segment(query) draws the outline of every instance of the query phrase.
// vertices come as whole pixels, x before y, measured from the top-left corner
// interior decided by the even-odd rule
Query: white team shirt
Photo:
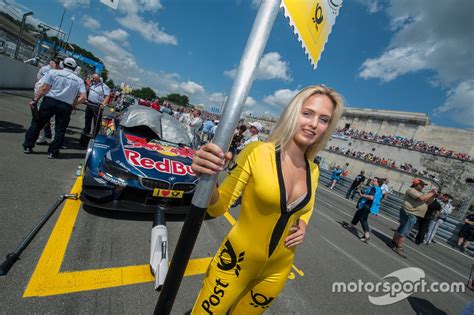
[[[88,101],[93,103],[100,104],[102,103],[105,98],[109,95],[110,95],[110,88],[105,84],[101,82],[98,83],[94,84],[92,84],[89,88]]]
[[[76,98],[79,93],[86,93],[85,85],[83,80],[79,77],[70,69],[64,68],[65,69],[57,70],[53,69],[46,73],[42,80],[46,84],[50,86],[50,88],[46,96],[66,103],[72,105]]]

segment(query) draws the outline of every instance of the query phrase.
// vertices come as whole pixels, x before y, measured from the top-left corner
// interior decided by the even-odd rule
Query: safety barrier
[[[443,224],[441,224],[436,233],[435,240],[439,242],[443,242],[452,245],[456,244],[458,238],[458,234],[460,229],[464,223],[460,220],[449,216]],[[399,220],[399,212],[403,203],[403,195],[395,194],[390,194],[381,202],[380,212],[385,215],[397,221]],[[333,191],[340,195],[344,196],[352,183],[353,179],[341,177],[341,180],[336,185]],[[324,185],[329,186],[331,182],[331,170],[320,169],[320,174],[319,185]],[[466,251],[469,255],[474,256],[474,242],[471,242]],[[357,198],[357,194],[355,198]]]

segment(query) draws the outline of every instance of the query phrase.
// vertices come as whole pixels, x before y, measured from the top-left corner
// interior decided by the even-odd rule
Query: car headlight
[[[103,166],[103,170],[110,175],[117,178],[125,180],[138,180],[138,177],[119,165],[110,160],[106,159],[104,159]]]

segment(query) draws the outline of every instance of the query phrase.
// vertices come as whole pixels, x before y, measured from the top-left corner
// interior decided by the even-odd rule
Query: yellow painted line
[[[304,276],[304,272],[303,271],[299,269],[293,264],[292,267],[300,276]]]
[[[60,270],[74,227],[75,223],[81,207],[81,202],[78,200],[66,200],[60,215],[30,280],[24,292],[23,297],[47,296],[93,290],[150,282],[154,281],[149,265],[140,265],[88,270],[61,272]],[[212,258],[207,256],[206,258],[192,259],[188,262],[187,268],[184,275],[189,276],[201,274],[205,273]],[[75,193],[80,194],[82,185],[82,175],[77,179],[71,190],[71,194]],[[237,222],[227,211],[224,216],[232,226]],[[301,277],[305,274],[295,266],[291,265]],[[292,278],[290,274],[290,279],[294,279],[294,273]]]
[[[153,277],[150,271],[149,265],[126,266],[122,267],[80,271],[64,272],[60,272],[60,270],[73,230],[81,205],[81,201],[67,200],[64,206],[32,276],[22,297],[46,296],[107,288],[153,281]],[[195,259],[190,260],[185,272],[185,276],[195,275],[205,273],[212,257],[205,258]],[[81,193],[82,181],[82,177],[78,177],[70,193]]]
[[[235,225],[236,221],[229,212],[225,212],[224,215],[224,216],[232,226]]]

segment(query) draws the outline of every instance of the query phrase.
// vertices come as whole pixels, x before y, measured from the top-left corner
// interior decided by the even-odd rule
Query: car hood
[[[119,150],[112,150],[111,154],[114,161],[118,158],[123,161],[124,164],[128,165],[128,169],[140,176],[162,180],[170,182],[186,182],[193,183],[197,178],[191,168],[192,159],[195,151],[189,147],[185,146],[157,140],[148,141],[142,137],[126,133],[123,129],[119,129],[118,137],[119,136],[121,145]]]

